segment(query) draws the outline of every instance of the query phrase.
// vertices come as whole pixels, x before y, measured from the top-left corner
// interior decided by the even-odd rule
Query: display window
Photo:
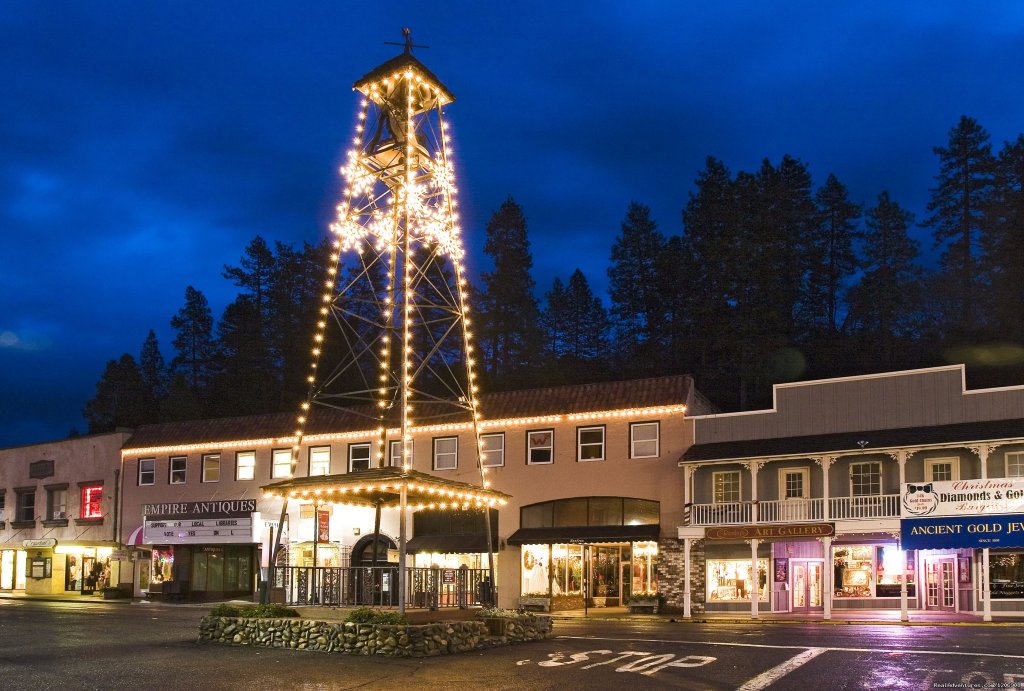
[[[643,543],[634,543],[632,551],[632,580],[631,589],[633,595],[650,594],[657,592],[657,580],[654,566],[658,552],[656,542],[645,542]]]
[[[0,554],[0,590],[25,589],[27,561],[27,553],[22,550],[2,550]]]
[[[1024,553],[991,553],[990,558],[990,563],[989,567],[991,595],[993,599],[1024,599]]]
[[[54,548],[54,554],[58,557],[62,555],[64,560],[65,591],[85,591],[102,589],[108,585],[110,580],[111,556],[112,548],[106,547],[82,547],[71,545],[61,545]]]
[[[174,547],[153,548],[151,562],[151,584],[159,584],[173,580],[174,552]]]
[[[843,545],[833,547],[832,552],[834,575],[834,598],[897,597],[901,595],[902,581],[906,579],[908,596],[914,596],[916,592],[914,558],[914,552],[901,550],[895,545]]]
[[[464,567],[471,569],[481,569],[488,568],[486,553],[462,553],[418,552],[414,557],[414,565],[418,568],[430,568],[453,569]]]
[[[521,578],[522,595],[538,595],[547,596],[549,592],[549,567],[552,549],[552,545],[523,545],[522,549]]]
[[[583,585],[583,545],[573,544],[552,545],[552,563],[554,574],[552,581],[552,591],[554,595],[565,594],[577,594],[582,593]]]
[[[707,602],[749,601],[756,585],[759,601],[768,601],[767,583],[768,559],[760,557],[757,561],[757,574],[752,574],[752,563],[750,559],[707,560]]]

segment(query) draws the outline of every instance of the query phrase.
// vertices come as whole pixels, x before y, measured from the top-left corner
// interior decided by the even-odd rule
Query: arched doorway
[[[387,535],[382,533],[376,536],[372,534],[364,536],[354,544],[351,550],[351,567],[369,567],[373,565],[374,559],[374,544],[375,538],[377,543],[377,556],[376,560],[378,567],[387,565],[388,550],[397,550],[399,545]]]
[[[348,587],[353,604],[379,606],[396,606],[398,601],[398,564],[388,563],[388,550],[398,550],[396,542],[386,534],[370,534],[361,538],[352,546]],[[376,545],[376,563],[374,557],[374,549]]]

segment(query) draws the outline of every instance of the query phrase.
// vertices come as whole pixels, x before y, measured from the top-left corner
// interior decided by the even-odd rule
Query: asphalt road
[[[426,659],[367,658],[278,650],[196,644],[197,623],[205,610],[152,605],[48,603],[0,599],[0,689],[351,689],[356,688],[397,689],[415,686],[436,689],[619,689],[646,688],[727,689],[866,689],[1005,688],[1024,687],[1024,645],[1020,627],[754,624],[707,624],[557,621],[554,639],[461,655]]]

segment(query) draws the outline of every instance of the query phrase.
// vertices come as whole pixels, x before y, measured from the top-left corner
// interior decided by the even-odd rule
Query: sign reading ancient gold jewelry
[[[769,539],[817,538],[830,536],[834,535],[834,525],[830,523],[817,523],[813,524],[775,525],[751,525],[712,527],[707,528],[705,532],[705,538],[709,540]]]
[[[909,518],[931,516],[952,516],[1006,514],[1024,512],[1024,478],[998,478],[920,483],[905,483],[902,495],[902,517]]]
[[[254,499],[164,503],[144,505],[143,544],[210,544],[259,542],[259,529],[263,527]]]

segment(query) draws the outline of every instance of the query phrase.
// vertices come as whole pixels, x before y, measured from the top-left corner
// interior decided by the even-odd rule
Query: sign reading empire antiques
[[[904,484],[902,495],[902,518],[915,518],[931,516],[961,516],[1024,513],[1024,478],[997,478]]]
[[[825,537],[834,535],[834,525],[830,523],[819,523],[815,524],[777,525],[752,525],[713,527],[706,528],[705,538],[709,540],[766,539],[795,538],[812,538]]]
[[[262,526],[255,499],[224,500],[143,504],[143,544],[155,544],[251,543],[260,541],[259,531]]]

